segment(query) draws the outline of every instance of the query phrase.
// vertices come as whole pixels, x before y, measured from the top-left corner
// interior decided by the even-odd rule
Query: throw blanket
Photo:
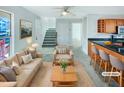
[[[13,70],[9,67],[0,67],[0,74],[5,77],[6,80],[9,81],[16,81],[16,76]]]

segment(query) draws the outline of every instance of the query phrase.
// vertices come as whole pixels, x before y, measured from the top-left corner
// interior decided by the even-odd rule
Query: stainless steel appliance
[[[116,34],[118,35],[113,35],[111,36],[111,40],[113,44],[113,45],[124,46],[124,35]]]
[[[118,26],[117,29],[118,34],[123,35],[124,35],[124,26]]]

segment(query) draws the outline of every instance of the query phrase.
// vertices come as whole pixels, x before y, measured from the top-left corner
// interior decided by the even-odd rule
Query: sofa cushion
[[[71,56],[67,54],[57,54],[56,57],[56,59],[71,59]]]
[[[29,63],[33,60],[31,54],[27,54],[29,55],[22,56],[22,59],[24,63],[25,64]]]
[[[65,53],[69,54],[70,49],[69,48],[71,47],[64,45],[60,45],[56,46],[57,53],[64,54]],[[60,53],[60,51],[61,51],[61,52]]]
[[[20,65],[18,61],[17,56],[16,56],[9,58],[5,60],[4,61],[6,65],[7,66],[11,67],[12,65],[12,63],[13,61],[19,65]]]
[[[18,75],[20,74],[20,67],[17,63],[13,61],[11,67],[17,76]]]
[[[25,54],[27,55],[28,53],[28,49],[24,49]]]
[[[33,59],[34,59],[38,56],[37,55],[36,53],[37,53],[35,49],[29,49],[28,52],[29,53],[31,54]]]
[[[37,58],[42,58],[42,54],[39,52],[35,53],[37,54]]]
[[[0,67],[5,67],[6,65],[5,61],[0,61]]]
[[[22,56],[26,55],[25,54],[25,52],[23,51],[16,54],[16,55],[20,65],[24,64],[23,63]]]
[[[13,70],[9,67],[0,67],[0,76],[1,74],[4,78],[5,77],[6,80],[9,81],[16,81],[16,76]]]
[[[37,58],[33,59],[30,63],[21,65],[20,69],[32,69],[36,67],[36,66],[41,64],[42,63],[42,59],[40,58]]]
[[[41,58],[37,58],[35,59],[31,62],[27,64],[23,64],[21,65],[21,69],[20,73],[17,77],[17,85],[18,87],[23,86],[23,87],[28,86],[28,85],[32,79],[33,77],[36,73],[41,65],[42,61],[41,63],[42,59]]]
[[[0,75],[0,82],[7,82],[6,78],[1,74]]]
[[[17,84],[18,88],[19,87],[27,86],[30,81],[31,77],[32,79],[31,75],[33,70],[29,69],[30,70],[23,70],[23,68],[20,72],[20,74],[16,76]]]
[[[62,54],[66,54],[67,52],[66,48],[57,48],[57,53]]]

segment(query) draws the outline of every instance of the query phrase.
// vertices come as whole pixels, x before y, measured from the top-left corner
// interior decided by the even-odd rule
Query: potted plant
[[[67,62],[67,60],[63,59],[60,60],[60,65],[64,73],[65,71],[66,73],[66,69],[68,65]]]

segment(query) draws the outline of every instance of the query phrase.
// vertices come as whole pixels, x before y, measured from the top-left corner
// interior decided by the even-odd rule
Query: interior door
[[[81,23],[72,23],[72,43],[73,47],[81,47],[81,33],[82,27]]]

